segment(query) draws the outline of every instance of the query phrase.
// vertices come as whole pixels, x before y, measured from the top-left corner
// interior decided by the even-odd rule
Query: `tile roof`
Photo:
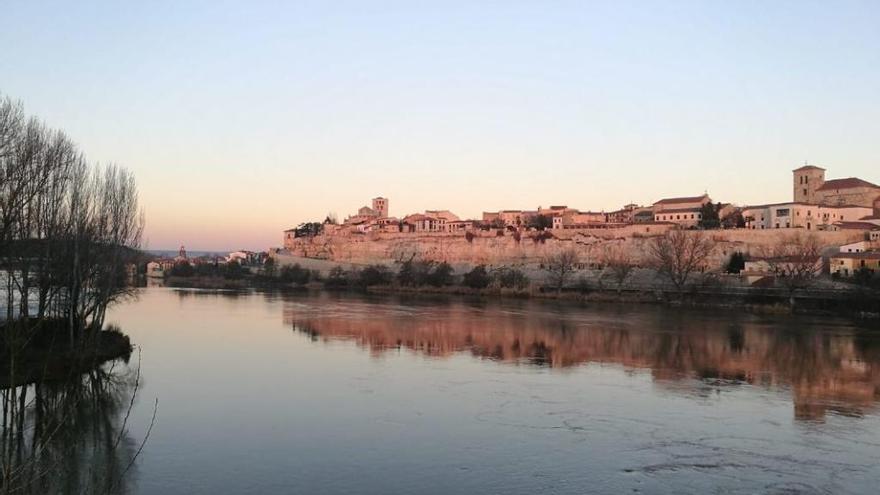
[[[880,188],[880,187],[874,184],[855,177],[849,178],[826,180],[823,185],[816,190],[822,191],[826,190],[847,189],[862,187]]]
[[[661,211],[656,212],[655,215],[659,215],[675,213],[688,213],[701,212],[702,208],[696,207],[691,208],[685,208],[669,209],[665,209]]]
[[[660,204],[676,204],[687,203],[700,202],[707,198],[706,194],[694,197],[688,197],[668,198],[662,199],[654,203],[655,205]]]
[[[869,222],[849,221],[844,221],[840,222],[835,222],[833,225],[839,228],[844,229],[871,230],[880,230],[880,226]]]
[[[807,165],[803,166],[793,170],[794,172],[808,170],[825,170],[824,168],[812,165]]]

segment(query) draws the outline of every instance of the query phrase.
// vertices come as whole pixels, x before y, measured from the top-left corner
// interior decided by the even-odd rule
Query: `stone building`
[[[568,209],[565,213],[552,217],[552,228],[556,229],[567,228],[588,228],[596,225],[605,224],[608,216],[603,212],[583,212],[571,209]]]
[[[384,218],[389,217],[389,199],[382,197],[377,197],[372,199],[372,209],[376,215],[380,218]]]
[[[864,216],[872,214],[872,208],[861,206],[829,206],[800,202],[789,202],[745,207],[742,211],[747,229],[759,230],[764,229],[795,228],[803,228],[807,230],[830,230],[833,224],[841,222],[851,222],[860,220]]]
[[[846,277],[852,276],[859,270],[865,269],[875,274],[880,272],[880,252],[855,252],[853,253],[841,253],[830,256],[829,261],[829,268],[831,273]]]
[[[537,212],[533,211],[515,210],[502,210],[497,212],[483,212],[482,217],[483,222],[490,224],[499,220],[506,226],[511,227],[517,227],[526,225],[531,219],[537,215]]]
[[[403,218],[404,231],[411,232],[438,232],[444,230],[446,221],[442,218],[430,215],[416,213],[407,216]]]
[[[880,186],[855,177],[825,180],[825,169],[812,165],[807,165],[793,170],[793,202],[834,206],[849,205],[863,206],[870,208],[880,208]]]
[[[640,212],[650,211],[650,208],[646,208],[633,203],[625,205],[622,209],[606,213],[606,223],[615,223],[628,224],[636,222],[636,215]],[[653,221],[653,213],[648,217],[648,221]]]

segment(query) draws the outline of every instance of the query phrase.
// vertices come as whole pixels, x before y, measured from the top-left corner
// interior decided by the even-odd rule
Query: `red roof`
[[[845,221],[840,222],[835,222],[833,225],[839,228],[844,229],[867,230],[880,230],[880,226],[869,222]]]
[[[660,204],[675,204],[688,203],[701,202],[708,198],[706,194],[700,196],[694,197],[690,197],[668,198],[662,199],[654,203],[655,205]]]
[[[824,171],[826,169],[817,166],[811,165],[807,165],[803,166],[793,170],[794,172],[808,170],[822,170]]]
[[[659,215],[675,213],[690,213],[701,212],[702,208],[693,207],[695,208],[687,208],[669,209],[665,209],[661,211],[656,212],[655,215]]]
[[[847,189],[863,187],[880,188],[880,186],[871,183],[858,178],[850,177],[852,178],[836,179],[825,181],[823,185],[816,190],[822,191],[826,190]]]

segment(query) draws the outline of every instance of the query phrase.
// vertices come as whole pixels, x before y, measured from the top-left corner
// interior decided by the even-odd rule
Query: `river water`
[[[716,311],[693,311],[645,306],[586,307],[535,301],[322,294],[271,294],[196,291],[148,288],[133,301],[116,306],[108,317],[140,346],[140,379],[127,442],[135,447],[144,436],[158,398],[155,426],[128,479],[129,491],[142,494],[289,493],[437,493],[671,493],[877,493],[880,482],[880,334],[875,323],[859,325],[844,320],[809,317],[760,316]]]

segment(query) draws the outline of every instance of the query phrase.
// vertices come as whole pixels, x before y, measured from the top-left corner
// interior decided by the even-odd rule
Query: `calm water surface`
[[[130,423],[133,442],[142,437],[158,397],[158,419],[130,482],[132,492],[147,494],[198,493],[526,493],[877,493],[880,476],[880,331],[839,320],[808,318],[797,319],[655,308],[586,308],[535,302],[322,295],[237,294],[152,288],[143,290],[137,300],[116,307],[108,319],[122,328],[142,350],[142,377]]]

